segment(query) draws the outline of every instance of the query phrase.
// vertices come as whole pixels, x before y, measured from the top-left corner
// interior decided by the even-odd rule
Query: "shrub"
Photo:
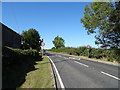
[[[89,52],[91,53],[89,53],[89,57],[90,57],[98,59],[103,58],[107,58],[108,61],[115,61],[120,62],[120,49],[105,49],[91,48]],[[58,52],[62,52],[72,55],[88,56],[88,49],[87,51],[86,47],[80,47],[76,48],[70,47],[66,47],[62,48],[56,49],[51,49],[48,51]]]
[[[8,47],[3,47],[2,50],[2,55],[3,61],[2,62],[4,66],[20,65],[21,64],[25,62],[25,60],[29,59],[27,58],[32,58],[32,59],[40,57],[38,52],[35,50],[27,50],[15,49]]]
[[[91,51],[91,55],[90,53],[91,57],[99,59],[103,57],[103,53],[102,49],[98,49],[92,48]]]

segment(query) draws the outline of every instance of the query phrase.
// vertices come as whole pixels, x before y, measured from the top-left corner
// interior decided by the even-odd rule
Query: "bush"
[[[3,61],[2,62],[4,66],[13,66],[11,65],[15,66],[13,65],[19,65],[25,62],[25,59],[26,61],[29,57],[30,58],[34,59],[40,57],[38,52],[35,50],[27,50],[15,49],[8,47],[3,47],[2,50],[2,55]]]
[[[107,59],[109,60],[107,61],[115,61],[120,62],[120,49],[109,49],[111,50],[107,50],[105,51]]]
[[[102,49],[97,49],[93,48],[92,47],[90,56],[94,58],[99,59],[103,57],[103,53]]]
[[[92,48],[88,50],[90,50],[89,53],[90,51],[89,56],[89,57],[99,59],[103,58],[107,58],[108,61],[115,61],[120,62],[120,49],[104,49]],[[88,56],[88,51],[86,47],[80,47],[76,48],[70,47],[66,47],[57,49],[53,48],[55,49],[51,49],[48,51],[58,52],[62,52],[72,55],[84,56]]]

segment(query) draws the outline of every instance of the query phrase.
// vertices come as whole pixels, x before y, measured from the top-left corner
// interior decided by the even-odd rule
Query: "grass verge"
[[[22,88],[55,88],[54,85],[54,77],[51,69],[51,65],[47,57],[45,56],[43,56],[43,60],[42,61],[38,61],[34,62],[37,63],[33,66],[37,69],[35,70],[27,73],[27,74],[25,78],[26,79],[25,82],[17,89]]]

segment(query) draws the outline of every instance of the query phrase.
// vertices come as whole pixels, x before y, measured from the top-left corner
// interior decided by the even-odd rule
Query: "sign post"
[[[90,57],[90,52],[91,46],[89,45],[86,46],[88,53],[88,57]]]
[[[42,48],[43,46],[42,51],[42,57],[43,55],[45,43],[43,41],[41,44]]]

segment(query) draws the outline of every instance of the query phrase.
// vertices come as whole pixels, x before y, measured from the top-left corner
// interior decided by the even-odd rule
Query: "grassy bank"
[[[34,65],[36,69],[37,70],[32,71],[28,73],[27,74],[26,79],[25,77],[26,81],[19,87],[22,88],[54,88],[54,82],[53,77],[54,79],[52,72],[50,63],[47,57],[45,56],[44,56],[42,61],[36,61],[36,65]]]

